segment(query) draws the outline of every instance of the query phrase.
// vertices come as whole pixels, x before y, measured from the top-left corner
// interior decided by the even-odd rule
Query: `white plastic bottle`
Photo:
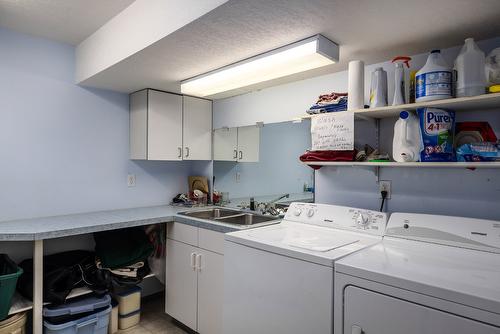
[[[456,96],[460,97],[480,95],[485,93],[486,89],[485,62],[485,55],[483,51],[481,51],[472,38],[467,38],[464,45],[461,50],[455,61],[454,67],[457,75],[456,88]]]
[[[393,146],[393,159],[397,162],[415,162],[420,160],[420,152],[422,148],[422,144],[419,119],[414,113],[407,111],[402,111],[400,114],[400,118],[396,121],[394,129]]]
[[[405,104],[407,100],[406,96],[409,91],[407,89],[408,85],[407,83],[408,79],[404,67],[406,65],[408,69],[410,67],[409,62],[411,61],[411,57],[405,56],[398,56],[391,60],[395,64],[394,81],[394,93],[392,105],[394,106],[397,105]]]
[[[371,79],[370,100],[370,108],[378,107],[387,106],[388,102],[387,91],[387,72],[381,67],[377,67],[372,73]]]
[[[452,71],[441,55],[440,50],[432,50],[424,66],[416,74],[416,102],[430,101],[435,100],[451,98],[452,96]]]
[[[399,63],[395,63],[395,78],[394,87],[395,89],[393,101],[392,105],[394,106],[396,105],[400,105],[405,103],[405,90],[404,71],[403,64]]]

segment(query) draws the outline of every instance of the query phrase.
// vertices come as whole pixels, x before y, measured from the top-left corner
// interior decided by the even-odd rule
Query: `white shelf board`
[[[311,166],[337,166],[354,167],[358,166],[371,167],[379,167],[402,168],[467,168],[471,169],[480,168],[500,168],[500,162],[411,162],[407,163],[391,162],[344,162],[330,161],[332,162],[324,161],[320,161],[316,162],[304,162],[304,164]]]
[[[27,311],[32,309],[32,301],[29,300],[23,297],[16,291],[13,297],[12,301],[12,305],[8,314],[11,315],[18,313]],[[67,300],[91,293],[93,291],[86,287],[77,288],[73,289],[69,295],[68,294]],[[150,274],[146,276],[143,278],[145,279],[156,276],[154,274]],[[48,305],[50,303],[44,303],[44,305]]]
[[[465,111],[488,110],[497,109],[496,111],[500,111],[500,93],[493,93],[476,96],[456,98],[408,104],[393,106],[389,106],[374,108],[353,110],[356,117],[363,118],[382,118],[397,117],[402,110],[414,110],[425,107],[446,108],[451,109],[458,112]],[[300,118],[311,118],[317,115],[305,115]]]

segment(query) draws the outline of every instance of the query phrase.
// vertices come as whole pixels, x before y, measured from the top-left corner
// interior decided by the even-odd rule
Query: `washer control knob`
[[[366,227],[369,223],[369,218],[361,213],[359,213],[356,219],[356,221],[357,225],[361,227],[366,228]]]
[[[294,215],[296,216],[300,216],[302,212],[302,209],[301,208],[297,208],[296,210],[295,208]]]
[[[307,210],[307,217],[312,217],[315,213],[314,209],[311,208]]]

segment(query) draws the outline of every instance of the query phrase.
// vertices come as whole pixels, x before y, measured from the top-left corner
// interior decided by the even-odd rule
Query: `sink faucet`
[[[273,200],[268,202],[268,206],[270,204],[273,204],[281,200],[281,199],[288,198],[289,198],[290,194],[285,194]]]
[[[265,207],[263,211],[263,213],[267,213],[266,212],[274,216],[277,216],[283,213],[281,211],[276,208],[274,204],[284,198],[289,198],[290,194],[285,194],[277,198],[266,203],[265,202]]]

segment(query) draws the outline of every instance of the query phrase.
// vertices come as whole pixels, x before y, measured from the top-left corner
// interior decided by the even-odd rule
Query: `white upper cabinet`
[[[260,128],[256,126],[248,126],[244,127],[238,127],[238,162],[258,162],[259,160],[260,131]]]
[[[183,96],[183,132],[184,160],[211,160],[212,152],[212,101],[187,96]]]
[[[164,160],[168,161],[185,160],[211,160],[212,103],[208,100],[194,98],[148,89],[130,94],[130,158],[140,160]]]
[[[213,140],[214,150],[214,160],[219,161],[236,161],[238,156],[237,137],[237,128],[223,128],[214,130],[214,136]]]
[[[219,161],[257,162],[259,161],[260,129],[258,126],[246,126],[245,127],[233,128],[223,128],[214,130],[214,160]]]
[[[182,96],[149,90],[148,95],[148,160],[182,160],[181,152],[182,148]]]

